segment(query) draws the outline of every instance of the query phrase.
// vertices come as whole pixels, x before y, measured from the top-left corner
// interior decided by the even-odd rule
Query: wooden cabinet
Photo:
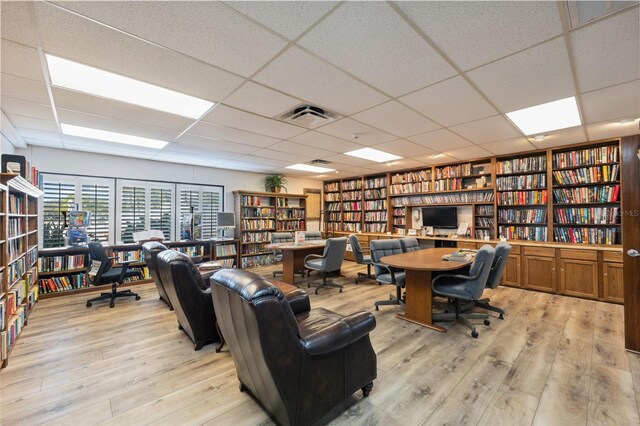
[[[475,242],[466,242],[460,241],[458,242],[457,243],[457,248],[469,249],[473,249],[475,250],[477,246]]]
[[[624,301],[623,263],[619,262],[609,262],[605,261],[603,264],[603,275],[602,279],[603,285],[603,300],[608,302],[623,303]]]
[[[598,255],[596,251],[587,250],[559,249],[560,261],[559,265],[560,269],[559,292],[562,294],[593,299],[598,299]]]
[[[521,256],[518,252],[518,254],[510,254],[508,258],[507,264],[504,271],[501,284],[509,285],[514,286],[522,286],[522,277]]]
[[[556,260],[553,255],[555,249],[544,249],[540,248],[526,247],[522,258],[523,266],[523,287],[530,289],[548,292],[556,292]],[[550,250],[552,254],[550,257],[547,250]]]

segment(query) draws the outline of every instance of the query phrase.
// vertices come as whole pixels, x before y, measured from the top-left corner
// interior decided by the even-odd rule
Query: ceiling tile
[[[259,73],[254,80],[275,88],[291,95],[311,102],[342,115],[349,115],[385,101],[387,97],[363,84],[339,70],[318,59],[296,47],[291,47]]]
[[[55,121],[52,109],[49,105],[40,104],[13,98],[6,97],[2,96],[0,103],[3,111],[8,114],[14,114],[22,116],[36,118],[49,121]]]
[[[257,134],[231,128],[211,123],[200,121],[188,131],[190,134],[222,140],[260,147],[266,147],[279,142],[279,139]]]
[[[553,40],[469,72],[467,75],[490,100],[504,113],[544,103],[561,99],[575,95],[575,89],[564,38],[558,38]]]
[[[580,90],[584,92],[606,87],[640,78],[640,50],[639,46],[640,34],[640,9],[636,6],[628,11],[609,17],[571,32],[570,36],[578,83]]]
[[[306,155],[295,152],[287,152],[277,151],[269,149],[261,149],[250,155],[260,158],[283,161],[288,163],[284,166],[299,163],[305,163],[314,159],[314,157],[310,155]]]
[[[399,101],[411,107],[444,126],[449,126],[475,120],[494,115],[498,112],[470,85],[462,77],[458,76],[402,97]]]
[[[311,157],[313,159],[321,159],[326,157],[335,155],[335,152],[302,144],[289,141],[283,141],[269,147],[269,149],[286,153],[298,153],[303,156],[307,157]]]
[[[635,81],[587,93],[581,95],[581,101],[583,117],[586,123],[593,123],[618,118],[633,118],[640,117],[640,80]]]
[[[125,134],[155,139],[163,141],[171,141],[177,137],[180,132],[176,130],[172,130],[149,126],[138,123],[93,115],[80,112],[62,109],[57,109],[59,121],[62,123]]]
[[[447,149],[453,149],[472,145],[472,143],[446,129],[441,129],[413,136],[408,139],[418,144],[436,151],[441,152]]]
[[[92,66],[208,100],[219,101],[228,95],[243,82],[242,78],[176,52],[161,48],[62,10],[52,5],[42,2],[34,3],[44,51]],[[98,5],[95,1],[86,5]],[[128,16],[123,20],[132,20]],[[63,4],[70,5],[70,1]],[[197,45],[204,44],[199,41]]]
[[[460,160],[468,160],[484,158],[492,156],[492,153],[483,148],[479,146],[470,146],[468,147],[460,148],[443,151],[447,155],[456,158]]]
[[[635,135],[640,132],[640,125],[638,120],[633,121],[635,122],[625,124],[613,123],[609,121],[600,123],[589,124],[585,126],[590,141],[600,140],[604,139]]]
[[[515,1],[483,2],[468,1],[464,2],[398,2],[397,4],[436,45],[464,71],[516,52],[562,34],[562,27],[557,4],[553,2],[523,2]]]
[[[404,158],[402,159],[393,161],[387,164],[385,163],[373,163],[368,167],[380,172],[392,172],[396,170],[400,170],[404,169],[421,167],[425,166],[425,162],[408,158]]]
[[[182,131],[189,127],[195,120],[176,115],[117,101],[69,90],[53,87],[52,92],[55,104],[58,109],[63,109],[81,112],[122,120],[129,121],[133,120],[142,124],[169,129]]]
[[[246,130],[256,133],[278,138],[285,139],[304,133],[308,129],[288,124],[272,119],[249,113],[223,105],[219,105],[203,118],[203,121],[214,123],[234,128]]]
[[[475,143],[486,143],[496,141],[504,140],[521,136],[521,134],[515,129],[511,123],[501,116],[496,116],[467,123],[452,127],[451,130],[470,140]]]
[[[0,78],[1,88],[1,95],[4,96],[28,101],[41,104],[48,104],[50,103],[46,85],[43,83],[15,76],[8,74],[2,73]]]
[[[261,85],[248,81],[223,102],[224,104],[267,117],[275,117],[291,109],[302,102],[297,99]]]
[[[531,151],[537,148],[525,138],[521,137],[508,140],[490,143],[486,144],[482,144],[481,147],[497,155],[501,155],[519,152],[527,151]]]
[[[165,148],[152,157],[152,160],[173,163],[184,164],[194,166],[216,167],[220,167],[221,163],[226,160],[219,157],[203,157],[203,156],[191,153],[181,153],[167,150]]]
[[[559,131],[548,135],[546,137],[543,141],[539,142],[531,141],[538,149],[543,149],[553,147],[566,145],[583,142],[587,140],[586,132],[583,126],[578,126],[573,128]]]
[[[439,155],[434,155],[418,158],[418,160],[422,160],[423,161],[428,165],[434,165],[450,163],[458,161],[456,160],[458,159],[442,154],[437,154]]]
[[[249,155],[244,155],[239,157],[233,161],[245,162],[253,166],[261,166],[261,168],[281,167],[285,167],[291,164],[293,160],[286,160],[281,157],[271,158],[276,155],[271,153],[266,152],[271,150],[260,150],[261,154],[256,153]]]
[[[351,118],[353,118],[400,137],[407,137],[439,128],[439,126],[426,118],[395,101],[391,101],[355,115]]]
[[[392,96],[397,96],[455,75],[456,71],[385,2],[346,2],[300,40],[298,44]]]
[[[390,141],[396,139],[396,136],[391,135],[349,118],[342,118],[342,119],[318,128],[314,130],[347,140],[353,140],[360,144],[369,146],[384,142]],[[355,134],[357,138],[352,137]]]
[[[6,113],[7,117],[13,126],[17,128],[25,128],[34,130],[38,130],[46,132],[50,132],[54,133],[58,131],[58,128],[55,121],[49,120],[44,120],[36,118],[28,117]]]
[[[344,164],[347,167],[364,167],[369,166],[375,163],[369,160],[364,159],[343,154],[338,154],[324,159],[332,163],[340,163]],[[334,168],[332,164],[330,168]]]
[[[177,148],[178,146],[183,145],[196,148],[201,147],[207,152],[212,150],[214,151],[231,152],[239,154],[247,154],[252,153],[259,149],[258,147],[230,141],[213,139],[194,135],[187,133],[178,138],[173,145]]]
[[[158,150],[136,146],[109,142],[65,135],[63,138],[65,149],[69,149],[87,152],[101,153],[105,154],[114,155],[127,156],[139,158],[150,158],[157,154]]]
[[[9,39],[16,42],[33,47],[37,47],[37,39],[33,23],[31,19],[29,8],[31,7],[30,2],[24,1],[7,1],[0,4],[1,14],[0,32],[3,39]]]
[[[413,157],[423,155],[433,154],[434,151],[425,147],[403,139],[399,139],[397,140],[373,146],[374,149],[380,150],[389,153],[397,155],[403,157]]]
[[[3,39],[1,40],[1,64],[2,72],[40,82],[44,82],[43,73],[37,49]]]
[[[184,141],[180,143],[175,142],[169,144],[160,151],[163,152],[170,152],[178,155],[191,156],[195,156],[212,161],[212,159],[226,159],[228,160],[237,158],[242,155],[236,152],[224,151],[210,144],[204,143],[189,143]]]
[[[228,1],[226,4],[247,16],[255,20],[286,37],[292,40],[298,37],[308,28],[335,6],[338,2],[320,1],[262,1],[258,2],[254,1]]]
[[[245,19],[218,2],[60,2],[61,6],[126,32],[244,76],[250,76],[268,61],[286,45],[285,41]],[[168,24],[172,30],[167,31]]]
[[[362,148],[364,147],[358,144],[339,139],[325,134],[313,131],[308,131],[308,132],[290,139],[291,141],[318,148],[320,148],[338,153],[342,153]]]
[[[16,128],[16,130],[24,139],[49,141],[56,142],[62,142],[62,138],[57,128],[55,132],[50,132],[31,129],[23,128]]]

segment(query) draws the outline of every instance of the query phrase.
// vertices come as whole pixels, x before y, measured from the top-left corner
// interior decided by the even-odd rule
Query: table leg
[[[283,277],[282,281],[289,284],[294,285],[295,263],[295,251],[291,250],[283,250],[283,263],[282,261],[283,269]]]
[[[442,332],[446,332],[445,328],[440,326],[434,325],[432,319],[432,310],[431,271],[423,271],[406,269],[406,300],[405,313],[396,315],[398,318],[429,328]]]

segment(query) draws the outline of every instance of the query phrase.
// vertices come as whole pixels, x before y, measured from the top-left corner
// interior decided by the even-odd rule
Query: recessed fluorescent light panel
[[[47,62],[52,85],[141,106],[195,119],[199,118],[214,105],[214,103],[150,84],[61,58],[46,53]]]
[[[511,121],[526,135],[532,135],[582,125],[580,118],[575,97],[567,98],[511,112],[506,114]]]
[[[60,125],[64,134],[67,135],[80,137],[99,140],[155,149],[163,149],[169,142],[152,139],[113,132],[61,123]]]
[[[381,163],[401,159],[402,157],[371,148],[364,148],[348,152],[344,154],[365,159]]]
[[[332,171],[335,171],[335,169],[326,168],[304,164],[293,164],[295,165],[288,166],[285,168],[296,170],[306,171],[311,172],[320,173],[324,173]]]

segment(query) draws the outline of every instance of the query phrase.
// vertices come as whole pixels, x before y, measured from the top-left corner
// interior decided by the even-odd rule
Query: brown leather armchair
[[[204,345],[214,342],[223,342],[216,328],[216,317],[211,298],[211,290],[190,258],[186,255],[173,250],[165,250],[157,255],[157,265],[159,274],[170,302],[176,314],[179,326],[191,339],[194,343],[194,349],[199,351]]]
[[[345,317],[322,308],[310,309],[308,294],[301,292],[284,296],[280,290],[262,277],[247,271],[226,269],[216,272],[211,278],[211,288],[220,328],[225,337],[236,367],[241,391],[249,390],[270,414],[282,425],[308,425],[321,421],[330,412],[344,403],[350,395],[360,389],[368,396],[377,372],[377,360],[368,335],[375,327],[375,318],[370,312],[358,312]]]
[[[162,243],[153,241],[145,243],[142,246],[143,255],[145,263],[154,282],[158,291],[160,300],[164,301],[169,307],[171,311],[173,308],[165,290],[164,285],[161,280],[157,271],[157,255],[168,248]]]

